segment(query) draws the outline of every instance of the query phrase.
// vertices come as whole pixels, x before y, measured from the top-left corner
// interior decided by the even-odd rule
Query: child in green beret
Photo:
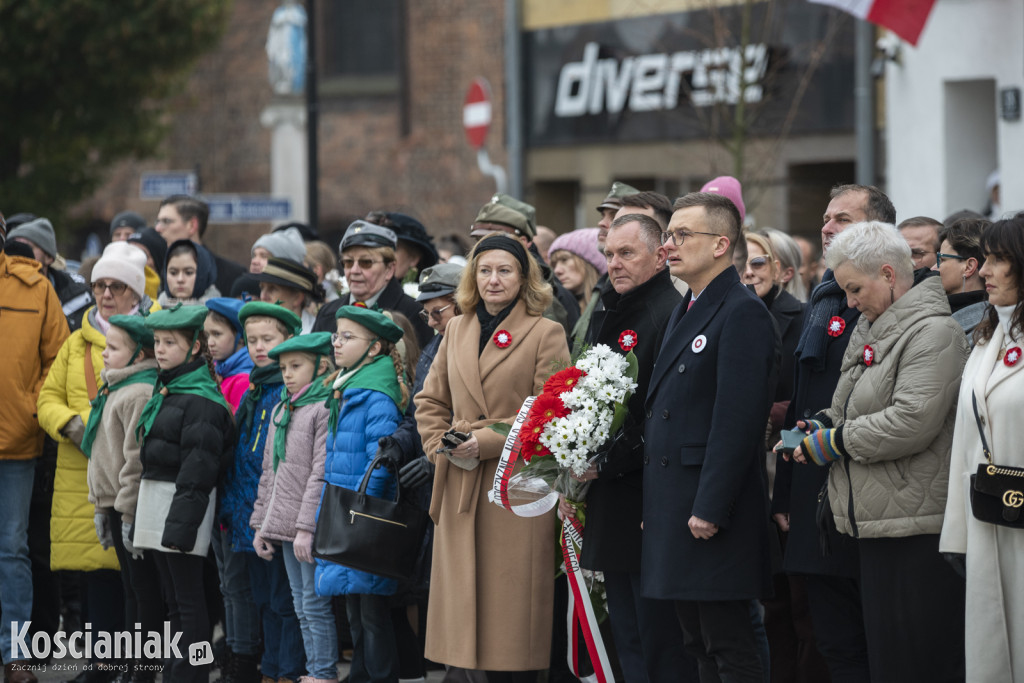
[[[339,369],[332,382],[324,474],[325,484],[356,490],[378,450],[379,439],[392,435],[401,420],[410,392],[397,346],[404,331],[383,313],[347,304],[336,312],[336,332],[332,335],[335,361]],[[398,680],[398,655],[390,611],[390,598],[396,591],[398,581],[317,559],[316,585],[319,595],[344,595],[354,648],[350,680],[393,681]],[[389,468],[379,468],[371,474],[366,494],[392,499],[397,483]]]
[[[171,661],[163,676],[170,681],[208,681],[209,665],[193,665],[184,658],[191,644],[208,640],[210,627],[206,610],[203,569],[212,530],[216,482],[230,460],[235,431],[231,413],[217,385],[203,327],[207,312],[205,306],[179,306],[153,313],[145,321],[153,332],[155,357],[160,369],[153,396],[142,411],[135,433],[141,441],[142,476],[136,513],[133,542],[137,548],[152,548],[167,605],[173,632],[181,632],[180,649],[184,657]]]
[[[338,656],[336,632],[330,597],[317,595],[315,587],[315,566],[312,554],[313,535],[323,482],[328,418],[327,400],[333,388],[323,380],[333,368],[331,334],[324,332],[293,337],[271,350],[269,356],[279,362],[285,389],[280,402],[275,406],[265,449],[258,495],[250,522],[255,532],[253,546],[260,557],[271,562],[276,554],[283,558],[296,614],[299,620],[306,657],[307,682],[326,683],[336,681]]]
[[[105,548],[113,545],[120,567],[121,582],[124,590],[127,626],[139,623],[141,634],[161,630],[164,612],[159,576],[152,555],[135,550],[131,540],[141,473],[140,444],[134,433],[144,407],[151,398],[158,371],[153,349],[153,336],[141,316],[115,315],[110,318],[103,357],[102,384],[92,404],[80,449],[89,459],[87,474],[90,501],[95,507],[95,526],[100,542]],[[135,673],[137,679],[154,680],[160,661],[154,660]]]
[[[245,673],[255,670],[255,655],[259,646],[259,627],[262,622],[264,649],[259,665],[262,676],[274,679],[298,680],[304,671],[303,642],[283,559],[279,552],[266,561],[257,556],[253,543],[254,531],[250,524],[257,495],[274,407],[281,399],[283,380],[280,366],[270,355],[273,349],[301,332],[301,320],[294,312],[278,304],[253,301],[241,307],[237,316],[243,327],[246,345],[254,366],[249,376],[249,386],[242,398],[235,416],[239,434],[232,464],[224,483],[220,514],[227,541],[221,548],[222,560],[221,581],[229,620],[234,626],[228,629],[235,646],[244,649],[240,652],[233,649],[237,668]]]

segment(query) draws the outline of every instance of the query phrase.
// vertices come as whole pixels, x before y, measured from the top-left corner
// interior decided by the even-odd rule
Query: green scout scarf
[[[263,367],[254,367],[249,376],[250,385],[235,414],[236,422],[239,426],[240,434],[247,434],[251,429],[257,406],[262,397],[264,385],[283,383],[279,364],[275,362]]]
[[[112,385],[105,382],[99,390],[96,397],[91,403],[91,410],[80,448],[87,458],[91,458],[92,447],[97,434],[109,393],[133,384],[144,384],[155,385],[158,378],[158,372],[157,368],[150,368],[133,374],[123,380]]]
[[[179,376],[164,385],[158,380],[152,397],[145,406],[140,417],[139,424],[135,430],[136,437],[141,444],[151,428],[162,405],[165,396],[171,394],[191,394],[208,399],[224,407],[230,413],[230,408],[226,402],[217,384],[210,375],[208,367],[202,360],[194,369]]]
[[[387,355],[381,355],[372,362],[351,372],[340,375],[334,383],[334,390],[327,403],[330,412],[329,427],[332,433],[336,433],[338,417],[340,412],[342,392],[347,389],[366,389],[378,391],[383,393],[393,400],[400,412],[405,410],[401,395],[401,390],[391,357]]]
[[[282,400],[275,409],[273,416],[273,422],[276,428],[273,450],[273,468],[275,473],[280,462],[285,460],[287,430],[294,410],[304,406],[319,403],[323,403],[331,396],[332,386],[323,382],[326,372],[314,378],[306,390],[295,398],[288,394],[286,389],[282,388]]]

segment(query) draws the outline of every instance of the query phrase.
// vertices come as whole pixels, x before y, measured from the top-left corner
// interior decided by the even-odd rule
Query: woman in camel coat
[[[504,438],[487,426],[496,422],[511,423],[527,396],[537,394],[557,362],[567,363],[569,355],[562,327],[541,317],[553,294],[541,278],[540,270],[518,240],[496,233],[481,240],[473,251],[456,293],[463,315],[451,320],[421,394],[416,395],[416,416],[425,452],[436,465],[430,514],[436,525],[425,653],[429,659],[462,668],[488,671],[489,681],[535,680],[534,671],[547,668],[549,662],[555,562],[555,522],[552,514],[523,519],[487,501]],[[437,453],[443,434],[451,428],[471,435],[468,441],[447,453]]]

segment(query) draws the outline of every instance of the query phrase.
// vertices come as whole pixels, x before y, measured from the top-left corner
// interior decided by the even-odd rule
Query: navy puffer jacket
[[[254,412],[251,428],[243,432],[244,425],[238,425],[239,433],[233,461],[224,482],[219,516],[222,524],[226,530],[233,551],[255,553],[253,546],[254,531],[249,524],[257,496],[264,450],[274,407],[281,399],[282,383],[264,384],[262,394]],[[248,389],[241,399],[242,404],[249,393]]]

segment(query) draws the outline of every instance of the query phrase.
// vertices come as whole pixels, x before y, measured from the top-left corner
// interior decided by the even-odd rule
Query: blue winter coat
[[[403,417],[393,400],[383,393],[367,389],[348,389],[343,392],[336,433],[327,432],[327,452],[324,478],[326,483],[354,490],[358,488],[367,468],[378,450],[378,439],[392,434]],[[353,569],[317,558],[315,574],[317,594],[322,596],[356,594],[390,595],[396,593],[397,581]],[[368,494],[389,499],[394,497],[396,482],[389,469],[379,468],[372,473],[367,490]]]
[[[249,523],[257,495],[258,486],[262,470],[262,460],[273,408],[281,398],[282,383],[263,384],[263,392],[255,410],[251,429],[245,432],[239,424],[239,434],[232,465],[228,472],[223,485],[220,512],[220,519],[227,531],[232,551],[256,553],[253,544],[254,532]]]

